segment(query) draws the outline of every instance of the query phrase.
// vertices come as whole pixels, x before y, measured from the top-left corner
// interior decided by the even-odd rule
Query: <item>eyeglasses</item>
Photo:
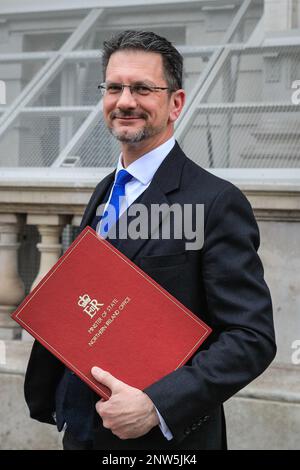
[[[147,96],[156,91],[160,90],[164,90],[175,91],[167,87],[161,87],[153,86],[143,83],[136,83],[132,85],[128,85],[120,83],[107,83],[103,82],[98,87],[101,91],[102,95],[114,95],[116,96],[121,95],[125,87],[129,88],[132,95],[139,96]]]

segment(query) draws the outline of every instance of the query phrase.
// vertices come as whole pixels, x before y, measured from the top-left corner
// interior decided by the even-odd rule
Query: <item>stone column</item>
[[[60,238],[63,227],[68,221],[67,216],[55,215],[28,214],[27,219],[27,225],[36,225],[41,236],[41,242],[36,245],[41,254],[39,271],[31,287],[31,290],[38,284],[51,268],[58,260],[61,254],[62,246],[60,242]],[[27,340],[32,340],[32,336],[23,330],[22,339]]]
[[[74,215],[71,222],[72,226],[77,227],[79,227],[81,223],[82,217],[82,215]]]
[[[18,273],[18,249],[20,245],[17,240],[18,235],[20,228],[20,220],[17,215],[11,214],[0,214],[0,334],[2,339],[13,339],[16,333],[19,329],[18,325],[10,318],[10,314],[15,310],[24,297],[25,293],[24,285]]]
[[[43,215],[29,214],[27,217],[27,225],[36,225],[41,236],[41,242],[36,245],[41,254],[39,271],[32,285],[31,290],[36,286],[50,269],[58,260],[61,254],[62,246],[60,242],[60,238],[62,230],[67,221],[66,216],[52,215]]]

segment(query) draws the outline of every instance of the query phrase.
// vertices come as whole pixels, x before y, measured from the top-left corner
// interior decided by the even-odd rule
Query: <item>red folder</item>
[[[88,226],[80,234],[64,254],[35,288],[22,302],[11,317],[102,397],[106,399],[110,398],[110,390],[96,381],[91,374],[91,368],[96,365],[108,371],[121,381],[142,390],[169,373],[184,365],[211,332],[210,328],[137,266]]]

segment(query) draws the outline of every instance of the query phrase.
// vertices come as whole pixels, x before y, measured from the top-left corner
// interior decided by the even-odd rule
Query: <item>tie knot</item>
[[[118,172],[117,177],[115,183],[115,185],[118,185],[125,186],[133,177],[130,173],[123,169]]]

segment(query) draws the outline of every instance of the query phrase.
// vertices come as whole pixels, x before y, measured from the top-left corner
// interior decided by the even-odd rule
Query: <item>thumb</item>
[[[115,377],[107,371],[104,370],[98,367],[92,367],[91,372],[92,376],[101,384],[106,386],[110,389],[112,393],[116,392],[117,387],[122,383]]]

